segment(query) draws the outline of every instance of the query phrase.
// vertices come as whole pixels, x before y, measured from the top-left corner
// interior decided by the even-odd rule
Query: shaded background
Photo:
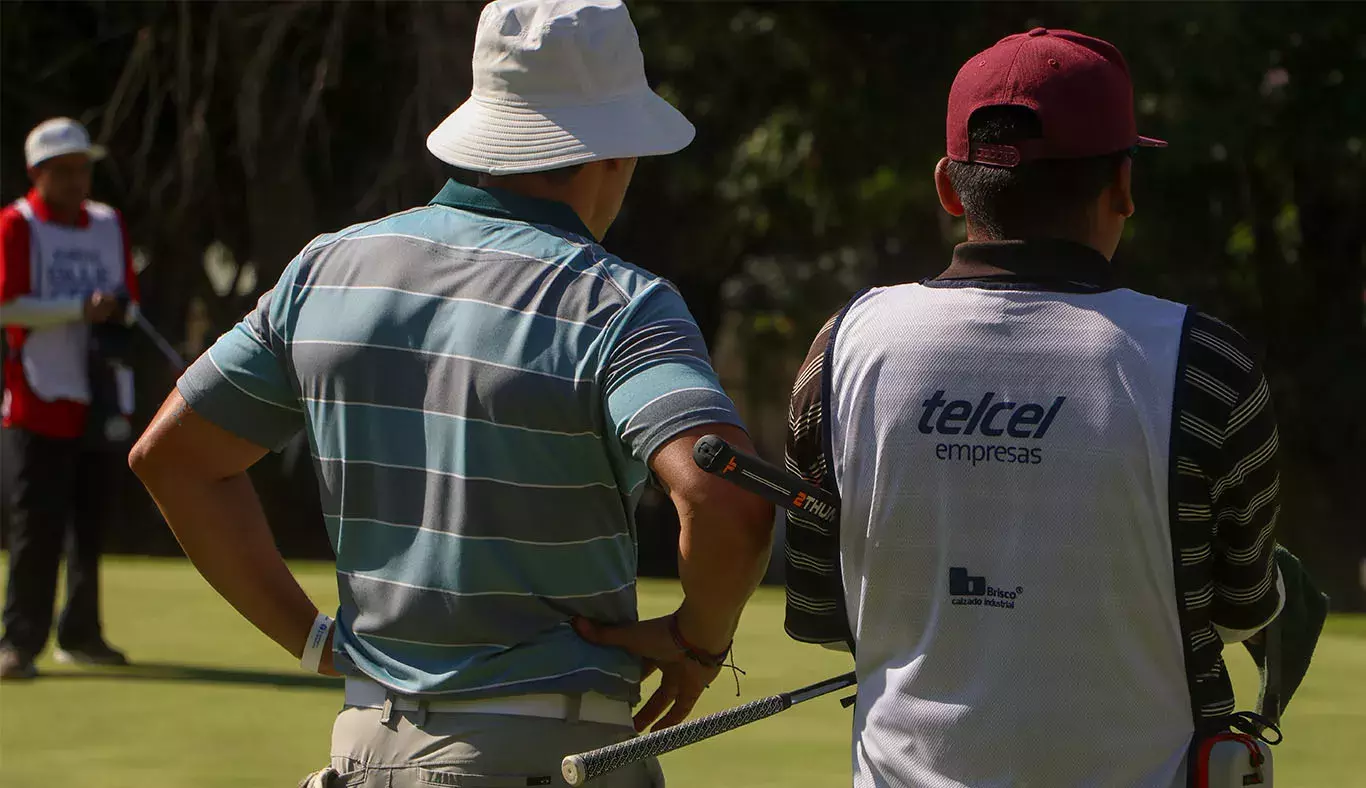
[[[1238,325],[1264,352],[1281,426],[1283,454],[1281,540],[1305,559],[1338,609],[1364,609],[1362,578],[1366,544],[1366,223],[1366,3],[657,4],[632,3],[652,83],[697,123],[698,139],[680,156],[643,161],[608,248],[674,280],[684,293],[764,454],[780,457],[788,386],[807,344],[825,318],[861,287],[927,277],[942,269],[963,228],[939,211],[930,174],[943,148],[943,112],[952,75],[967,57],[1003,36],[1039,25],[1074,28],[1112,40],[1125,52],[1134,75],[1141,130],[1172,141],[1165,152],[1143,151],[1135,164],[1137,212],[1115,262],[1126,285],[1192,304]],[[188,355],[196,354],[241,316],[311,236],[429,200],[447,173],[424,149],[425,134],[467,95],[476,3],[0,2],[0,199],[15,199],[27,188],[21,145],[28,130],[45,117],[66,113],[87,123],[112,156],[97,168],[96,197],[123,209],[135,242],[147,314]],[[283,550],[294,556],[328,556],[305,446],[297,445],[255,469]],[[129,478],[127,520],[109,539],[119,552],[167,553],[178,549],[148,500]],[[642,531],[642,565],[653,573],[672,571],[672,533],[667,509],[652,501]],[[142,422],[175,380],[165,364],[145,342],[137,359]]]

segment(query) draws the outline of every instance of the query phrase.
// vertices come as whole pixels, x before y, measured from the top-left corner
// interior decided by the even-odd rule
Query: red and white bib
[[[14,205],[28,222],[30,232],[31,294],[46,299],[84,298],[97,291],[113,293],[126,290],[124,251],[121,225],[116,212],[109,206],[92,201],[84,204],[90,221],[82,227],[46,222],[39,218],[27,199],[21,199]],[[90,330],[84,322],[28,331],[23,347],[23,369],[28,386],[38,398],[48,402],[62,399],[88,404],[91,398],[87,364]]]

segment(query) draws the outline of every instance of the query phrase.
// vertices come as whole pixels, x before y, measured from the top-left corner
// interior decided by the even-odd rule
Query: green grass
[[[126,649],[140,667],[117,673],[62,668],[45,658],[39,665],[47,676],[32,683],[0,685],[0,784],[12,788],[52,785],[97,785],[106,788],[165,788],[227,786],[294,786],[302,775],[327,763],[331,719],[340,703],[336,682],[302,675],[290,658],[239,618],[183,560],[124,559],[107,562],[104,578],[105,620],[110,641]],[[848,713],[830,696],[663,758],[672,786],[834,786],[848,783]],[[1276,750],[1278,782],[1288,786],[1348,785],[1361,778],[1356,753],[1366,736],[1366,687],[1359,676],[1366,661],[1366,616],[1332,618],[1312,670],[1285,718],[1287,741]],[[736,645],[739,663],[750,672],[743,684],[745,701],[847,671],[847,656],[789,642],[781,631],[782,592],[764,588],[750,607]],[[330,568],[310,563],[297,569],[311,596],[326,607],[336,600]],[[641,584],[642,613],[666,613],[677,600],[676,584],[652,581]],[[1255,701],[1255,672],[1241,649],[1229,651],[1244,707]],[[703,698],[701,713],[739,703],[723,679]]]

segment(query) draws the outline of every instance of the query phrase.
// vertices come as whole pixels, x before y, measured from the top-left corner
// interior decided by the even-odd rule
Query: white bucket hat
[[[497,175],[543,171],[596,160],[669,154],[685,148],[694,138],[694,127],[682,114],[648,87],[637,33],[625,6],[618,0],[499,0],[484,7],[478,24],[473,55],[473,89],[470,98],[428,135],[427,148],[439,159],[458,168]]]
[[[26,138],[25,145],[26,165],[31,168],[51,158],[74,153],[84,153],[92,160],[102,159],[107,151],[101,146],[92,144],[87,130],[82,124],[71,118],[60,117],[46,120],[35,127]]]

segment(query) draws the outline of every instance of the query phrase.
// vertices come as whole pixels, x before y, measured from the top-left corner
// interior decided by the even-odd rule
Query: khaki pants
[[[388,723],[381,723],[382,709],[347,707],[338,715],[333,729],[331,768],[307,778],[300,788],[426,788],[446,786],[464,788],[522,788],[526,786],[565,786],[559,767],[564,756],[623,741],[635,735],[630,728],[599,723],[521,716],[436,712],[391,712]],[[656,759],[650,759],[593,780],[594,788],[664,788],[664,779]]]

